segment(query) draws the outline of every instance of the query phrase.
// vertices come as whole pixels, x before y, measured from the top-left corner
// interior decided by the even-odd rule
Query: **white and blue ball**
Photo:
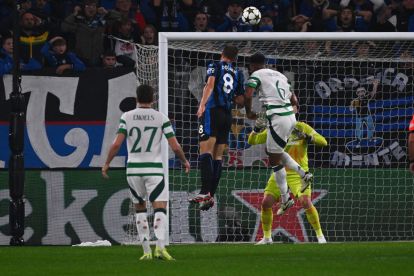
[[[243,22],[249,25],[256,25],[260,22],[261,18],[261,14],[259,10],[255,7],[252,6],[245,8],[242,14],[242,18]]]

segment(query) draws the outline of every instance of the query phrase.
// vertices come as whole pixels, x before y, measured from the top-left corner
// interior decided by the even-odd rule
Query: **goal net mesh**
[[[239,48],[238,66],[244,70],[247,80],[249,56],[259,50],[267,56],[267,66],[279,70],[288,77],[299,100],[300,106],[298,120],[306,122],[327,139],[329,146],[322,148],[308,146],[309,166],[315,177],[312,196],[312,201],[319,213],[322,229],[328,241],[365,241],[414,240],[414,187],[413,178],[407,171],[407,127],[413,112],[413,56],[414,43],[407,41],[206,41],[168,41],[168,64],[159,64],[168,67],[168,112],[176,131],[176,135],[192,165],[192,172],[186,176],[180,169],[180,162],[170,153],[169,167],[170,199],[170,242],[179,243],[227,241],[258,241],[263,235],[260,223],[260,206],[265,186],[272,171],[269,167],[264,145],[251,146],[246,142],[255,122],[245,119],[244,110],[233,110],[233,122],[229,139],[229,146],[225,153],[223,173],[216,196],[216,205],[208,211],[200,211],[197,206],[189,204],[187,198],[200,190],[200,175],[198,171],[198,124],[196,113],[205,82],[207,63],[219,60],[221,51],[226,43],[231,43]],[[315,233],[306,218],[305,212],[298,202],[283,216],[273,218],[272,232],[274,240],[300,242],[315,241]],[[157,84],[158,68],[153,56],[154,50],[138,46],[138,65],[137,76],[140,83]],[[259,112],[262,108],[255,96],[252,109]],[[371,97],[374,83],[378,79],[379,85],[375,95]],[[358,100],[357,88],[363,89]],[[130,225],[131,232],[135,226],[132,221]]]

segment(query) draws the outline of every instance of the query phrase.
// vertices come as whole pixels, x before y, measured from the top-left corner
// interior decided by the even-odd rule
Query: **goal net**
[[[246,142],[255,122],[246,119],[243,109],[234,109],[229,145],[224,158],[224,169],[215,199],[217,204],[208,211],[201,211],[187,200],[190,195],[200,190],[200,175],[198,171],[198,124],[196,113],[205,82],[206,68],[211,61],[218,61],[224,44],[231,43],[239,48],[238,66],[243,70],[247,80],[249,56],[260,50],[267,58],[267,67],[279,70],[288,77],[300,103],[298,120],[306,122],[327,139],[329,146],[321,148],[310,145],[308,149],[309,167],[316,177],[311,198],[319,213],[322,229],[328,241],[369,241],[414,240],[414,188],[413,177],[407,171],[407,150],[406,143],[408,122],[413,113],[413,77],[414,61],[413,56],[414,42],[407,37],[388,36],[390,40],[383,40],[385,34],[299,34],[287,35],[247,33],[224,34],[197,34],[168,33],[160,35],[159,64],[159,75],[156,66],[150,66],[145,70],[138,70],[138,78],[142,81],[152,82],[159,76],[159,92],[160,110],[169,114],[176,131],[177,137],[192,165],[192,172],[186,176],[180,169],[180,163],[171,152],[169,156],[170,218],[170,243],[258,241],[263,234],[260,222],[260,206],[265,186],[272,171],[269,167],[264,145],[251,146]],[[272,232],[274,240],[300,242],[315,241],[315,233],[306,218],[305,211],[297,201],[293,208],[289,209],[285,215],[273,218]],[[259,112],[262,108],[255,96],[252,109]],[[140,55],[145,56],[145,48],[139,46]],[[375,94],[373,82],[380,82]]]

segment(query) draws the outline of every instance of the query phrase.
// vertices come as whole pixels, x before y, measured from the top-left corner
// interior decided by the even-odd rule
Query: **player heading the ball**
[[[197,195],[189,199],[189,202],[198,203],[202,210],[207,210],[214,206],[214,196],[220,180],[222,169],[222,158],[225,147],[228,143],[228,139],[232,120],[232,116],[231,111],[233,107],[233,102],[240,103],[244,101],[246,104],[246,111],[250,116],[251,112],[251,98],[244,100],[244,79],[242,71],[236,67],[235,63],[237,59],[238,51],[237,47],[230,45],[226,45],[223,50],[219,62],[213,62],[209,64],[207,69],[206,84],[203,90],[203,95],[199,105],[197,115],[199,119],[199,163],[201,174],[201,190]]]
[[[168,191],[165,185],[161,149],[161,143],[163,134],[167,139],[168,144],[181,161],[185,168],[187,174],[190,169],[190,165],[186,158],[182,149],[176,138],[170,121],[166,116],[152,108],[154,100],[154,89],[148,85],[141,85],[136,89],[137,99],[137,108],[125,113],[121,117],[118,132],[114,141],[111,146],[105,163],[102,169],[102,174],[106,179],[110,163],[118,152],[125,138],[127,139],[128,160],[126,172],[130,193],[130,197],[135,206],[136,214],[136,224],[140,240],[142,243],[144,254],[139,260],[148,260],[152,259],[152,252],[149,243],[150,238],[149,229],[147,218],[146,199],[148,197],[154,209],[154,231],[157,239],[154,257],[166,260],[174,260],[169,254],[165,247],[165,237],[167,221],[166,212],[166,208],[168,201]]]
[[[313,176],[310,172],[305,172],[299,164],[288,154],[284,151],[287,141],[293,130],[296,124],[296,120],[292,106],[298,106],[298,101],[289,84],[286,76],[275,70],[265,68],[266,57],[261,53],[256,53],[250,57],[249,71],[251,74],[247,82],[246,95],[247,98],[251,97],[256,89],[259,95],[259,100],[266,109],[266,116],[268,123],[268,131],[270,135],[267,136],[266,147],[270,163],[274,171],[276,182],[281,193],[282,202],[277,214],[281,215],[294,204],[294,200],[290,197],[286,180],[286,173],[285,166],[297,172],[302,178],[303,184],[301,188],[301,193],[310,185],[313,180]]]

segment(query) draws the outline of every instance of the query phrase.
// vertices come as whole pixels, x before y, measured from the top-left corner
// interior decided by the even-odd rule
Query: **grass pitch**
[[[142,253],[142,248],[135,246],[92,247],[51,246],[19,247],[0,247],[0,275],[134,275],[263,275],[394,275],[414,275],[414,243],[407,242],[397,243],[346,243],[321,245],[317,244],[277,244],[262,246],[256,246],[249,244],[174,245],[168,247],[170,254],[176,258],[176,262],[168,262],[157,260],[143,262],[138,260]]]

